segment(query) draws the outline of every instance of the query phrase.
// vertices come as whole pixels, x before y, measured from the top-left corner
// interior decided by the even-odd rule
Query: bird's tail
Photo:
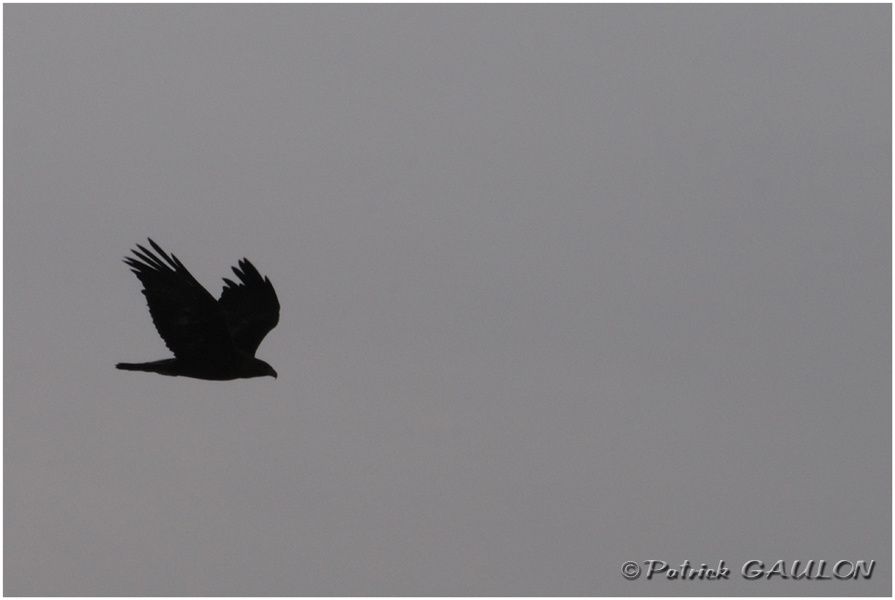
[[[151,367],[152,363],[122,363],[116,363],[116,368],[124,370],[139,371],[150,371],[154,370]]]
[[[174,359],[163,359],[163,360],[141,363],[117,363],[116,368],[124,370],[135,371],[139,371],[159,373],[169,375],[174,374],[171,370],[173,365]]]

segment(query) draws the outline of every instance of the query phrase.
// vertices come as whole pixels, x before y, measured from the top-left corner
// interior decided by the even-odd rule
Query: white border
[[[864,2],[853,0],[822,0],[814,2],[803,0],[790,1],[758,0],[751,2],[713,2],[709,0],[691,0],[687,2],[664,2],[660,4],[824,4],[893,4],[883,0],[871,0]],[[273,0],[269,2],[241,2],[237,0],[214,1],[210,0],[195,0],[190,4],[248,4],[257,3],[280,4],[301,4],[317,2],[290,2],[282,0]],[[562,2],[538,2],[534,0],[492,0],[487,4],[550,4],[554,3],[571,4],[592,4],[583,0],[566,0]],[[3,211],[0,209],[0,312],[3,306],[3,228]],[[3,4],[83,4],[74,0],[34,0],[30,2],[19,0],[4,0]],[[406,0],[395,0],[389,4],[443,3],[448,4],[482,4],[479,2],[470,2],[466,0],[444,0],[437,2]],[[890,144],[890,153],[892,160],[892,171],[890,171],[890,223],[891,231],[895,230],[895,221],[892,217],[892,176],[895,171],[895,157]],[[600,4],[656,4],[647,0],[609,0]],[[329,0],[334,4],[381,4],[373,0]],[[137,0],[127,0],[117,2],[113,0],[93,0],[92,4],[145,4]],[[895,373],[895,359],[892,355],[891,339],[895,339],[895,328],[890,310],[890,359],[892,359],[892,372]],[[4,560],[3,555],[5,545],[0,545],[0,593],[2,590]],[[3,472],[3,450],[4,446],[3,429],[0,427],[0,473]],[[3,165],[5,161],[0,160],[0,181],[1,197],[5,192],[5,181],[3,175]],[[4,366],[3,355],[4,336],[0,342],[0,379],[2,379]],[[0,97],[3,97],[3,66],[4,59],[0,59]],[[155,0],[150,4],[179,4],[184,3],[173,0]],[[0,476],[0,512],[3,512],[3,478]],[[895,259],[895,249],[890,238],[890,269]],[[3,390],[0,390],[0,426],[3,422]],[[629,596],[625,597],[599,596],[601,598],[618,599],[646,598],[642,596]],[[347,597],[313,597],[305,597],[315,600],[333,600]],[[895,115],[895,93],[889,92],[892,103],[892,115]],[[895,8],[893,8],[890,32],[895,31]],[[890,302],[895,293],[895,285],[890,270],[890,283],[892,291]],[[895,573],[895,543],[893,543],[893,560],[890,573]],[[3,131],[3,115],[6,111],[0,111],[0,135]],[[895,431],[895,410],[891,410],[892,430]],[[5,512],[4,517],[0,522],[0,540],[3,540],[3,524],[5,520]],[[3,26],[3,11],[0,11],[0,32],[4,31]],[[891,459],[895,454],[895,437],[893,435]],[[2,337],[4,314],[0,321],[0,335]],[[0,156],[3,152],[3,135],[0,139]],[[890,396],[895,382],[893,378],[890,382]],[[753,598],[751,597],[725,596],[725,598]],[[893,67],[891,84],[895,79],[895,69]],[[767,596],[762,598],[774,599],[783,597]],[[893,479],[889,481],[895,480],[895,466],[893,466]],[[414,600],[425,597],[406,597]],[[556,597],[531,597],[535,598],[558,598]],[[895,510],[892,521],[895,525]],[[461,600],[470,597],[455,597]],[[699,598],[681,596],[678,598]],[[891,133],[895,138],[895,128]],[[123,598],[111,596],[103,598]],[[225,598],[245,598],[234,596]],[[893,120],[890,114],[890,127]],[[890,63],[894,62],[890,54]],[[174,596],[170,598],[187,598]],[[224,598],[209,596],[208,598]]]

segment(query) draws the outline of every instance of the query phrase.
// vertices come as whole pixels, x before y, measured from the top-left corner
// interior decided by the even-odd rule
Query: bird
[[[232,269],[238,282],[225,278],[222,293],[217,300],[200,284],[173,253],[169,255],[151,239],[147,237],[151,250],[139,244],[124,261],[142,284],[151,318],[159,334],[175,357],[143,363],[116,363],[118,369],[220,381],[267,376],[277,378],[277,373],[270,364],[254,356],[263,338],[278,324],[280,307],[276,293],[268,277],[263,277],[248,259],[242,258]]]

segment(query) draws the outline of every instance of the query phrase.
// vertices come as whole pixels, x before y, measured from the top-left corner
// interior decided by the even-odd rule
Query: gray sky
[[[884,594],[891,590],[890,6],[146,6],[6,5],[5,13],[5,592],[10,595],[317,595]],[[115,371],[113,363],[168,357],[122,256],[148,235],[176,254],[216,296],[231,264],[245,255],[274,281],[283,307],[281,321],[258,350],[281,377],[221,383]],[[870,581],[743,582],[736,573],[745,560],[877,560]],[[625,581],[618,572],[623,561],[726,562],[735,573],[727,582]]]

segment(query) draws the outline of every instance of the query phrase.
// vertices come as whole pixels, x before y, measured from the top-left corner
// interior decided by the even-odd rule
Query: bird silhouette
[[[216,300],[192,275],[174,254],[168,254],[150,238],[149,243],[154,252],[139,244],[124,261],[142,284],[150,314],[158,332],[175,357],[149,362],[116,364],[117,369],[151,372],[169,376],[181,376],[212,380],[226,380],[267,376],[277,377],[276,371],[267,363],[254,356],[264,336],[278,324],[280,304],[270,280],[262,275],[245,257],[232,269],[238,282],[226,278],[220,298]]]

